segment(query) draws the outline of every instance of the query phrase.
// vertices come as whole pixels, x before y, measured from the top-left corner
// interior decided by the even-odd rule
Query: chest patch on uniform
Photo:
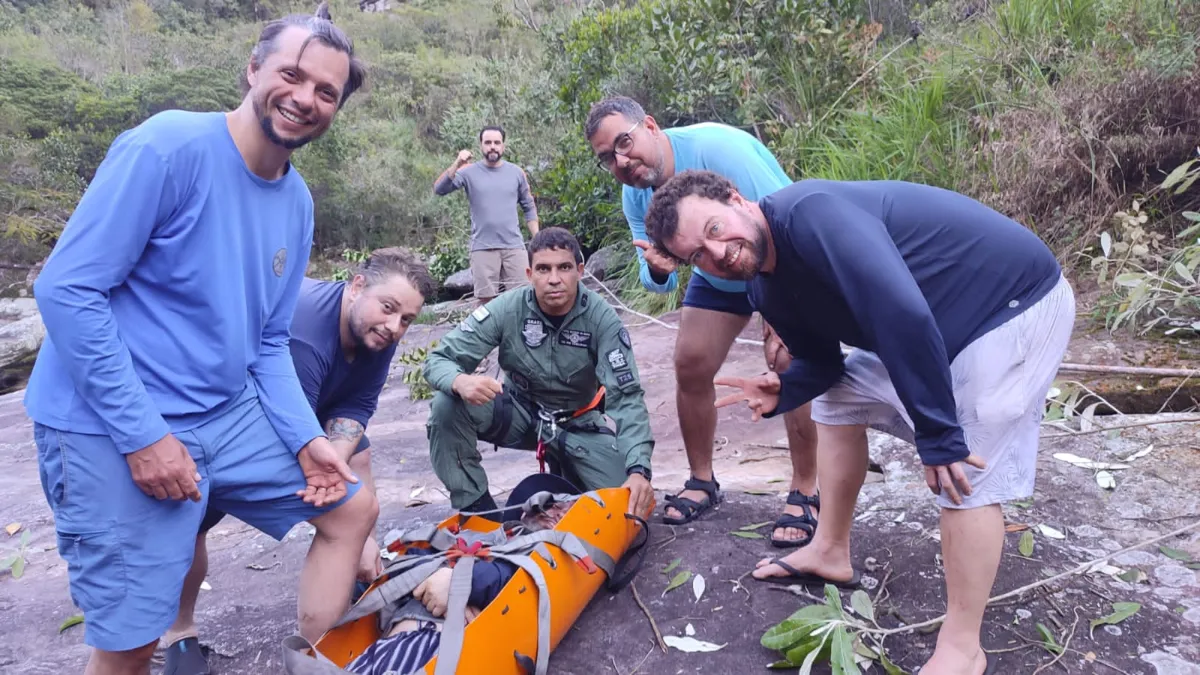
[[[485,306],[481,306],[472,312],[472,317],[474,317],[477,321],[481,322],[487,319],[490,315],[489,310]]]
[[[543,322],[535,318],[527,318],[524,323],[522,334],[525,344],[532,348],[540,347],[546,339],[547,335]]]
[[[274,274],[278,277],[282,276],[286,266],[287,256],[287,252],[286,248],[280,248],[274,255],[272,263],[272,267]]]
[[[559,335],[559,343],[564,345],[581,348],[586,348],[590,347],[592,336],[590,332],[569,329],[562,331]]]
[[[624,387],[634,382],[634,374],[630,371],[626,371],[617,374],[617,378],[616,379],[619,386]]]
[[[516,371],[508,373],[509,378],[519,387],[523,389],[529,389],[529,380],[522,374]]]
[[[615,370],[628,369],[628,362],[623,352],[619,349],[614,349],[607,353],[606,357],[611,366]]]
[[[630,336],[626,328],[621,328],[618,334],[619,341],[623,345],[628,349],[631,349],[631,341]]]

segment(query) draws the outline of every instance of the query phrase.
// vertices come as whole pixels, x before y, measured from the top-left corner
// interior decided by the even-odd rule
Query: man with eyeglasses
[[[615,95],[592,106],[585,124],[585,134],[597,158],[597,165],[623,183],[622,204],[639,260],[641,283],[649,290],[666,294],[679,287],[675,261],[654,250],[647,238],[643,219],[656,189],[678,173],[691,169],[707,169],[730,179],[741,193],[761,198],[792,183],[770,151],[750,133],[712,122],[664,130],[634,99]],[[663,523],[680,524],[691,522],[721,502],[720,486],[714,474],[712,459],[716,422],[714,379],[732,345],[753,314],[745,282],[725,280],[695,269],[686,289],[674,357],[677,386],[677,411],[691,474],[680,494],[666,496]],[[815,533],[819,500],[816,488],[816,434],[807,404],[784,415],[793,469],[786,508],[775,524],[770,542],[780,548],[806,545]],[[775,333],[763,322],[764,349],[768,367],[777,373],[785,370],[792,359]]]

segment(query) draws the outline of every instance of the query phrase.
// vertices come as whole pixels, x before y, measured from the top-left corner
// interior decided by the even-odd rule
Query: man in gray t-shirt
[[[528,259],[514,204],[520,204],[532,237],[537,234],[539,227],[537,212],[524,171],[517,166],[503,160],[505,137],[503,129],[497,126],[489,126],[480,131],[480,142],[485,161],[469,164],[472,151],[463,149],[449,168],[439,176],[434,185],[435,195],[444,196],[459,188],[466,188],[471,220],[470,262],[476,299],[482,305],[502,292],[525,284]]]

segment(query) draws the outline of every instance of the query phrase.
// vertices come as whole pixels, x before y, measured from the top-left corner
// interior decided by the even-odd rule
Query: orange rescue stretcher
[[[493,555],[518,565],[517,571],[493,601],[464,629],[453,630],[452,624],[465,608],[465,595],[459,594],[462,606],[456,609],[453,589],[438,653],[422,670],[429,675],[466,674],[509,675],[544,675],[548,658],[603,584],[612,592],[623,588],[636,574],[645,553],[649,531],[644,519],[626,515],[629,493],[627,488],[604,488],[573,497],[574,503],[553,529],[509,538],[499,523],[474,515],[454,515],[423,531],[428,537],[399,536],[386,548],[402,557],[411,548],[434,548],[441,563],[430,563],[415,574],[421,579],[446,564],[464,566],[468,592],[473,555]],[[290,675],[331,675],[347,673],[343,669],[381,637],[380,615],[372,610],[386,594],[385,602],[401,601],[384,586],[398,577],[400,565],[393,561],[340,621],[313,645],[296,634],[284,642],[285,671]],[[426,565],[432,556],[407,556],[410,574],[418,557]],[[392,583],[407,594],[418,581]]]

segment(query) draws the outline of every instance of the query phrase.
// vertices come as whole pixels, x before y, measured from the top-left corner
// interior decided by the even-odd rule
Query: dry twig
[[[647,607],[642,600],[635,584],[631,582],[630,586],[635,601],[641,609],[647,618],[651,626],[655,636],[657,644],[663,653],[667,653],[667,647],[656,622]]]

